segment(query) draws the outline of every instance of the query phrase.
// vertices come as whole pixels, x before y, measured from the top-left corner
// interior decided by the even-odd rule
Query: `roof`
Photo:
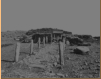
[[[63,31],[59,30],[54,30],[53,33],[63,33]]]

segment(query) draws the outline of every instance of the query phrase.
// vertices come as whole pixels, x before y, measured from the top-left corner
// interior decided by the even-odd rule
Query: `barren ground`
[[[98,78],[100,73],[100,44],[94,43],[90,44],[92,45],[87,47],[91,48],[90,49],[89,55],[83,55],[75,54],[73,51],[73,49],[77,46],[66,46],[66,48],[64,52],[64,56],[65,64],[66,65],[62,66],[62,70],[57,64],[55,67],[56,62],[58,62],[58,44],[53,43],[51,44],[46,44],[45,48],[42,44],[40,50],[38,48],[37,44],[34,44],[34,55],[29,56],[30,50],[30,44],[28,43],[21,43],[20,57],[18,62],[14,63],[15,53],[16,42],[13,42],[13,44],[10,40],[11,45],[12,44],[14,45],[3,46],[1,52],[1,64],[2,74],[2,78]],[[6,42],[8,41],[3,41],[2,44],[10,44]]]

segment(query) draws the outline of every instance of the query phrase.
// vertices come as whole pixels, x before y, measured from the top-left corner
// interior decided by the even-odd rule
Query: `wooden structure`
[[[62,39],[63,31],[61,30],[54,30],[54,31],[46,33],[45,32],[43,33],[38,32],[33,34],[32,37],[34,43],[38,43],[38,39],[40,36],[40,43],[43,43],[43,45],[45,40],[45,43],[50,43],[54,41],[59,41],[57,40]]]

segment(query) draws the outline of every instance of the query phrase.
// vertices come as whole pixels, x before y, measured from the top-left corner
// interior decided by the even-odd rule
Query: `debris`
[[[47,72],[44,74],[51,76],[55,76],[56,74],[52,72],[53,73]]]
[[[61,65],[58,64],[56,67],[58,69],[62,69]]]
[[[31,58],[27,59],[29,60],[29,63],[40,63],[41,60],[39,59]]]
[[[52,64],[54,65],[52,66],[57,66],[57,62],[56,62]]]
[[[45,66],[40,64],[29,64],[28,66],[32,67],[36,67],[40,68],[45,69]]]
[[[70,58],[68,57],[65,59],[70,60]]]
[[[100,67],[100,64],[98,64],[97,67]]]
[[[59,55],[55,55],[56,61],[59,61]]]
[[[100,61],[99,60],[95,60],[95,63],[100,63]]]
[[[95,53],[100,53],[98,52],[97,52]]]
[[[65,74],[66,79],[68,76],[69,78],[68,74]]]
[[[27,59],[25,57],[23,60],[26,65],[29,65],[29,63]]]
[[[60,73],[56,73],[56,75],[61,76],[59,77],[64,78],[65,77],[64,74]]]
[[[83,63],[86,65],[88,65],[88,63],[86,62]]]
[[[22,60],[17,63],[22,64],[23,64],[23,60]]]

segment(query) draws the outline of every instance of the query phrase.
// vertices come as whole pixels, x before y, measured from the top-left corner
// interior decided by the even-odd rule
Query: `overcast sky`
[[[26,30],[39,28],[48,27],[57,28],[65,30],[70,31],[75,34],[90,34],[94,36],[99,35],[100,35],[100,0],[1,0],[1,29],[2,31],[11,30]]]

